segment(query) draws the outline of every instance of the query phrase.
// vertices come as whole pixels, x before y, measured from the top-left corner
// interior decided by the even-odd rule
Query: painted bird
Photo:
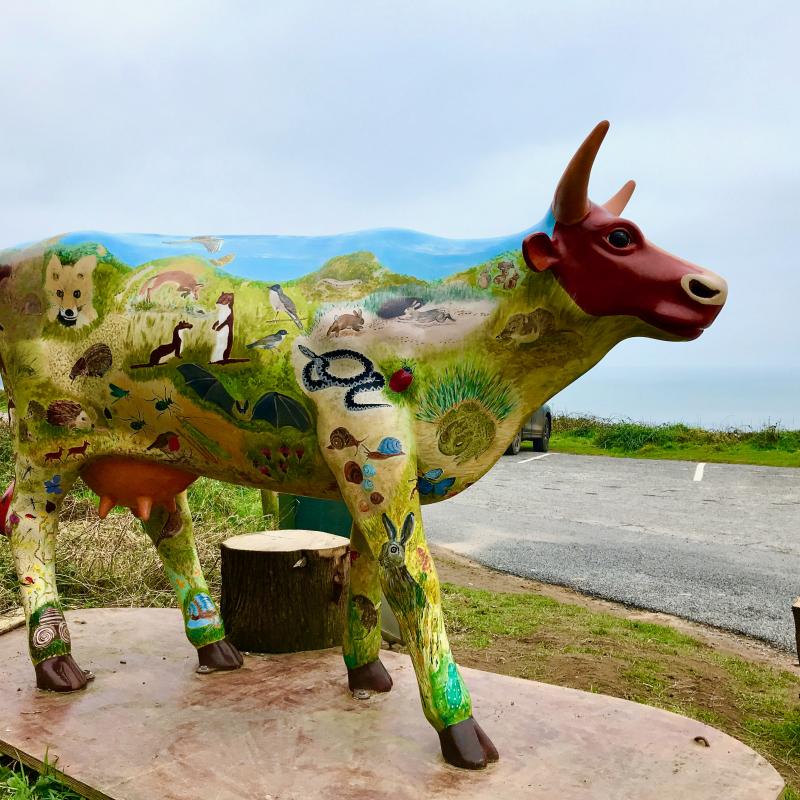
[[[167,454],[178,451],[180,447],[180,444],[178,436],[174,431],[168,431],[158,435],[152,444],[147,447],[147,450],[158,449]]]
[[[275,284],[270,287],[269,296],[270,302],[277,315],[281,312],[285,313],[289,316],[299,329],[303,328],[298,316],[295,304],[283,291],[280,284]]]
[[[246,345],[246,349],[259,349],[270,350],[275,348],[282,343],[283,339],[288,333],[284,328],[277,331],[251,343]]]

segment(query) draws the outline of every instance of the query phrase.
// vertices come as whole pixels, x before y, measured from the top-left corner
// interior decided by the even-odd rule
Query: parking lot
[[[764,639],[784,649],[795,649],[790,605],[800,591],[800,471],[755,466],[525,453],[502,459],[480,482],[451,500],[425,507],[424,516],[428,539],[492,567],[642,608],[661,611]]]

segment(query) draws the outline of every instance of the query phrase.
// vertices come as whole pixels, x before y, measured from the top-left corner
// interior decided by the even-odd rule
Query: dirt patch
[[[632,620],[663,625],[695,638],[722,654],[737,656],[746,660],[764,664],[800,675],[800,665],[794,654],[772,647],[764,642],[663,613],[647,611],[587,596],[569,588],[551,585],[501,572],[484,566],[466,557],[440,547],[430,546],[441,581],[467,587],[495,592],[514,593],[536,593],[560,602],[574,604],[592,611],[606,613]]]

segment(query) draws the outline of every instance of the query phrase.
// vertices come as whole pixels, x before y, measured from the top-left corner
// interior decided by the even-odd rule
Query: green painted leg
[[[442,753],[449,764],[479,770],[498,757],[497,750],[473,718],[470,696],[453,658],[444,628],[439,583],[424,536],[417,483],[418,473],[413,448],[413,421],[409,412],[388,406],[366,414],[343,415],[337,406],[319,402],[317,425],[321,454],[327,462],[360,535],[354,541],[354,550],[359,553],[351,572],[352,596],[348,605],[347,631],[344,652],[348,665],[366,663],[377,654],[378,630],[373,641],[366,634],[363,611],[377,606],[378,595],[374,575],[374,561],[379,562],[378,576],[386,597],[397,618],[415,670],[424,713],[439,735]],[[376,459],[353,442],[376,442],[388,431],[402,446],[388,459]],[[369,463],[369,489],[361,480]],[[341,442],[344,429],[349,443],[342,447],[333,446]],[[361,562],[367,549],[372,560]]]
[[[381,643],[381,593],[378,564],[358,527],[353,525],[351,537],[350,566],[350,577],[343,640],[343,656],[348,669],[348,684],[351,691],[364,690],[387,692],[392,688],[392,680],[379,658]]]
[[[76,476],[56,466],[36,466],[21,453],[17,458],[15,489],[7,517],[9,537],[19,583],[21,598],[27,621],[30,656],[35,668],[37,688],[65,692],[83,689],[93,676],[79,667],[72,657],[70,636],[56,588],[55,565],[55,548],[59,512],[64,498]]]
[[[438,732],[443,755],[448,762],[461,768],[480,769],[498,758],[497,750],[472,716],[472,705],[469,692],[462,679],[452,654],[444,627],[439,582],[424,535],[418,497],[402,503],[393,503],[390,511],[362,523],[374,553],[380,545],[378,558],[382,588],[397,618],[416,672],[423,709],[426,717]]]
[[[170,513],[160,506],[153,509],[149,520],[143,524],[145,530],[155,544],[170,582],[176,594],[183,613],[185,630],[188,639],[198,649],[200,671],[206,671],[235,669],[243,665],[242,655],[225,637],[224,627],[216,605],[210,596],[208,587],[202,572],[194,540],[191,516],[185,492],[177,497],[177,511]]]

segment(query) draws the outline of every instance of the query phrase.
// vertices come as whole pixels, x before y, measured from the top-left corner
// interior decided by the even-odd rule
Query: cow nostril
[[[681,287],[693,302],[704,305],[717,306],[722,306],[727,298],[727,284],[721,277],[709,272],[683,274],[680,280]]]
[[[694,295],[705,299],[709,299],[714,297],[720,293],[719,289],[708,285],[696,279],[691,279],[689,282],[689,290]]]

